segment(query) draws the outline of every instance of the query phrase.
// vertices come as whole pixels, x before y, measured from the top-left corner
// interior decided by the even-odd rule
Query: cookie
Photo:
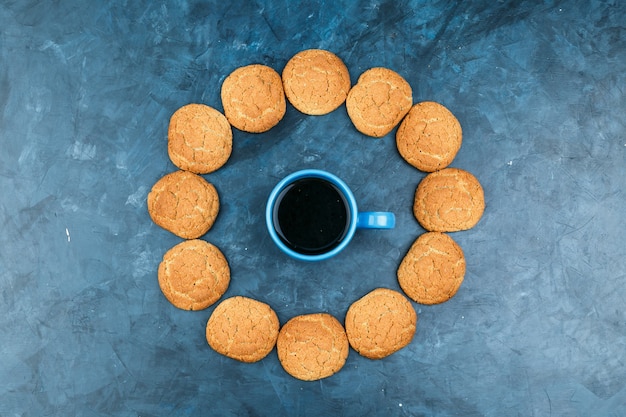
[[[253,299],[241,296],[236,296],[222,301],[215,309],[208,320],[206,327],[206,338],[209,346],[217,352],[238,361],[250,363],[259,361],[269,354],[275,346],[279,331],[279,321],[276,314],[269,305]]]
[[[421,181],[416,190],[413,209],[416,218],[422,227],[428,231],[451,232],[470,229],[476,225],[482,216],[485,206],[483,190],[478,180],[469,172],[455,168],[446,168],[429,174]]]
[[[184,106],[175,111],[170,120],[168,131],[168,153],[171,160],[178,168],[199,174],[205,174],[216,171],[226,163],[232,153],[232,128],[224,115],[215,109],[206,105],[193,103]]]
[[[211,228],[218,214],[219,208],[219,198],[216,188],[199,175],[186,171],[179,170],[168,174],[157,181],[148,195],[147,200],[148,212],[154,222],[161,227],[184,239],[195,239],[203,235]]]
[[[398,124],[411,108],[412,104],[412,89],[406,80],[397,73],[389,69],[377,67],[365,71],[359,78],[348,94],[346,101],[347,112],[356,129],[366,135],[374,137],[381,137],[386,135]]]
[[[231,125],[240,130],[255,133],[259,133],[267,131],[279,123],[286,111],[286,103],[281,76],[273,69],[264,65],[254,64],[238,68],[231,73],[224,81],[221,88],[221,98],[225,115]]]
[[[298,379],[309,381],[317,380],[328,377],[336,373],[344,366],[349,350],[349,344],[344,328],[337,319],[326,313],[313,314],[297,316],[291,319],[281,327],[277,341],[277,349],[279,361],[287,373]]]
[[[427,232],[417,238],[401,262],[397,272],[397,276],[400,286],[406,295],[416,302],[429,305],[443,303],[453,297],[457,292],[463,281],[466,269],[466,264],[464,254],[460,246],[447,234],[439,232]]]
[[[230,282],[230,271],[228,263],[221,251],[215,246],[203,240],[196,239],[183,241],[172,248],[165,253],[158,269],[158,280],[161,290],[167,299],[175,306],[184,310],[202,310],[215,303],[226,291]]]
[[[323,115],[331,112],[340,106],[345,100],[350,89],[351,85],[348,69],[340,58],[331,52],[319,49],[310,49],[299,52],[288,61],[282,73],[283,86],[287,98],[294,107],[301,112],[310,115]]]
[[[441,104],[433,102],[421,102],[413,106],[401,123],[396,133],[396,143],[398,151],[404,160],[419,170],[426,172],[433,172],[447,167],[455,158],[461,146],[462,140],[462,132],[461,125],[453,114]]]
[[[398,292],[390,289],[378,288],[353,303],[348,309],[345,320],[345,326],[348,339],[353,349],[363,356],[372,359],[380,359],[386,357],[408,345],[412,340],[416,330],[417,314],[408,299]]]

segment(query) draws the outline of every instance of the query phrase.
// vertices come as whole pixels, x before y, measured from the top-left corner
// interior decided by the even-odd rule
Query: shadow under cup
[[[308,261],[317,261],[327,259],[337,254],[347,246],[358,228],[378,228],[389,229],[395,227],[395,218],[392,212],[358,212],[356,201],[349,187],[338,177],[325,171],[309,169],[295,172],[287,176],[276,185],[269,196],[266,208],[266,224],[272,240],[286,254],[296,259]]]

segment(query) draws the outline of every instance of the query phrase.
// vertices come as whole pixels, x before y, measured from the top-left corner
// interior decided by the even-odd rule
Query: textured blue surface
[[[109,2],[8,0],[0,6],[0,416],[155,416],[160,415],[301,416],[625,416],[626,412],[626,243],[624,236],[626,169],[626,3],[619,1],[379,1],[357,2],[167,1]],[[184,103],[202,102],[222,110],[219,93],[222,80],[237,66],[261,62],[280,71],[294,53],[312,47],[333,50],[347,63],[354,84],[360,73],[373,66],[386,66],[402,74],[414,89],[414,101],[433,100],[444,104],[460,119],[464,132],[463,147],[452,165],[473,172],[485,187],[487,209],[476,228],[452,235],[464,250],[468,264],[465,282],[452,301],[433,307],[414,305],[420,317],[415,338],[408,347],[381,361],[371,361],[351,351],[345,367],[337,375],[314,383],[295,380],[282,370],[275,351],[257,364],[243,364],[218,355],[207,346],[203,330],[212,309],[190,313],[173,308],[159,291],[155,270],[164,252],[181,240],[151,223],[144,200],[156,180],[174,168],[165,151],[169,116]],[[219,190],[223,209],[206,239],[221,248],[231,264],[232,280],[226,296],[247,295],[270,303],[283,323],[296,314],[326,311],[342,320],[350,303],[378,286],[398,289],[394,271],[421,229],[411,214],[412,195],[423,174],[404,163],[396,152],[393,132],[382,139],[365,138],[353,128],[343,106],[327,116],[304,116],[289,105],[285,119],[269,132],[256,135],[235,131],[233,155],[225,168],[206,176]],[[363,208],[396,212],[395,231],[359,231],[350,246],[337,257],[316,265],[290,260],[271,244],[263,222],[264,202],[275,183],[288,172],[315,167],[336,173],[350,185]]]

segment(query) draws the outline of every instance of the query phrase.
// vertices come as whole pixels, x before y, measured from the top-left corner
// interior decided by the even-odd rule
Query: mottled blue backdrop
[[[4,1],[0,8],[0,416],[336,416],[626,416],[626,214],[626,3],[617,0],[531,1],[233,1]],[[467,256],[467,275],[454,299],[437,307],[413,304],[419,316],[416,337],[407,348],[376,362],[351,351],[343,370],[318,382],[301,382],[284,373],[275,351],[257,364],[243,364],[219,355],[207,346],[203,329],[214,307],[198,312],[178,311],[159,291],[156,272],[163,253],[181,240],[153,224],[146,211],[146,196],[155,181],[175,169],[166,152],[169,115],[185,103],[202,102],[222,110],[219,86],[232,69],[252,63],[268,64],[280,72],[291,55],[308,47],[333,50],[348,66],[353,84],[368,67],[384,66],[399,72],[413,87],[414,101],[433,100],[445,105],[460,119],[465,139],[453,166],[471,171],[483,183],[487,207],[481,222],[472,230],[452,234]],[[235,130],[233,155],[224,169],[205,176],[221,193],[221,213],[205,239],[220,247],[231,264],[232,280],[226,296],[245,295],[270,303],[283,323],[298,313],[329,312],[343,322],[349,304],[378,286],[397,289],[396,268],[413,241],[423,232],[410,212],[414,191],[423,175],[398,157],[393,132],[381,139],[365,138],[354,129],[343,106],[327,116],[305,116],[289,105],[284,120],[266,134],[249,134]],[[360,231],[345,252],[321,264],[291,261],[271,244],[263,220],[264,203],[272,187],[282,176],[301,168],[321,168],[338,174],[351,186],[362,209],[395,211],[398,227],[392,231]]]

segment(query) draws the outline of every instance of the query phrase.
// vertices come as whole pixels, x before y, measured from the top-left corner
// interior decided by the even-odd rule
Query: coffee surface
[[[344,196],[332,183],[320,178],[303,178],[289,185],[281,192],[276,201],[273,212],[275,229],[281,240],[291,249],[302,254],[320,254],[328,252],[340,244],[349,229],[350,219],[348,204]]]

